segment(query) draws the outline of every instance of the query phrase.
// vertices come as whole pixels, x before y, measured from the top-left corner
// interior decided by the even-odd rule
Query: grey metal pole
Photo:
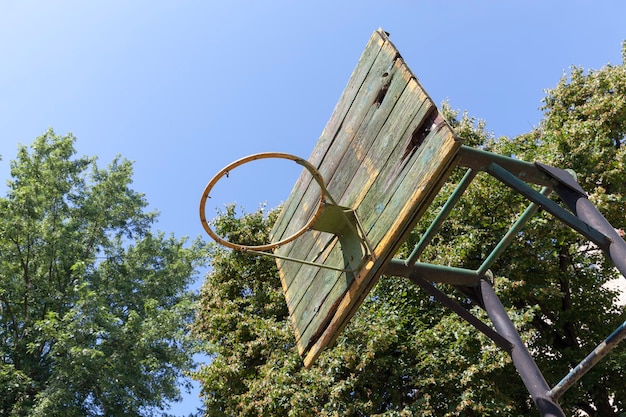
[[[485,274],[493,264],[511,243],[518,233],[539,209],[539,205],[533,202],[531,203],[522,214],[492,251],[482,264],[477,271],[481,276]],[[547,187],[543,187],[541,191],[541,195],[547,196],[553,191]]]
[[[534,361],[511,320],[503,306],[489,282],[481,279],[480,286],[484,306],[497,332],[508,340],[513,346],[510,354],[513,362],[522,380],[538,409],[543,417],[566,417],[558,402],[549,396],[550,388],[538,367]]]
[[[626,338],[626,322],[624,322],[608,337],[601,343],[560,381],[557,385],[548,392],[548,395],[552,398],[556,400],[568,389],[573,385],[593,367],[597,363],[605,356],[613,350],[622,340]]]
[[[604,253],[615,265],[622,275],[626,277],[626,243],[612,225],[606,219],[590,200],[584,195],[565,186],[561,185],[554,189],[561,199],[572,211],[575,215],[589,225],[607,236],[611,239],[608,249],[604,249]]]
[[[535,190],[527,184],[505,169],[495,163],[491,163],[486,168],[486,172],[493,176],[522,195],[543,208],[564,223],[583,235],[603,249],[608,248],[611,242],[609,237],[588,223],[581,217],[572,213]]]

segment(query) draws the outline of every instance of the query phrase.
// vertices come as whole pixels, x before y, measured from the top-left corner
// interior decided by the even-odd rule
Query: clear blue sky
[[[597,69],[608,63],[621,64],[621,42],[626,39],[626,1],[419,1],[226,1],[64,0],[52,1],[0,0],[0,182],[8,179],[8,163],[14,158],[18,143],[27,144],[51,126],[60,135],[71,131],[77,138],[78,155],[98,156],[104,166],[118,153],[135,162],[134,185],[161,214],[157,229],[192,238],[203,233],[198,218],[198,201],[205,184],[220,168],[243,156],[261,151],[280,151],[308,157],[372,32],[380,27],[388,32],[408,64],[437,104],[447,99],[453,107],[487,121],[487,128],[497,136],[526,133],[539,123],[544,90],[553,87],[572,65]],[[214,206],[236,201],[253,211],[264,200],[271,207],[285,199],[297,175],[286,160],[254,166],[248,177],[222,186]],[[195,391],[170,410],[178,416],[186,415],[200,404]]]

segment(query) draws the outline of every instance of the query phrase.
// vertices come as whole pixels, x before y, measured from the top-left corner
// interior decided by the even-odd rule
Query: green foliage
[[[62,137],[49,130],[29,147],[21,147],[16,160],[11,163],[11,177],[6,198],[0,199],[0,404],[0,416],[100,416],[154,415],[155,410],[165,408],[168,401],[179,398],[178,378],[191,367],[191,342],[185,329],[193,314],[193,298],[185,291],[194,276],[201,252],[199,241],[186,248],[185,241],[150,232],[156,214],[144,211],[147,205],[144,196],[130,189],[132,166],[129,161],[117,157],[106,169],[98,169],[93,158],[75,158],[74,139],[71,135]]]
[[[304,369],[297,352],[273,259],[229,251],[214,245],[208,251],[213,269],[203,287],[194,332],[206,341],[215,360],[194,375],[202,383],[207,415],[278,416],[336,415],[341,416],[447,416],[532,415],[537,413],[507,354],[496,347],[494,343],[404,279],[383,276],[333,347],[325,351],[311,369]],[[537,213],[493,266],[495,289],[551,386],[626,319],[624,309],[615,305],[616,293],[604,284],[619,276],[594,246],[544,212]],[[469,145],[516,158],[575,170],[590,198],[616,228],[626,227],[626,182],[624,139],[626,135],[626,66],[619,65],[586,72],[576,68],[553,89],[548,91],[544,106],[545,116],[537,130],[515,138],[496,138],[485,129],[485,123],[451,110],[446,103],[442,109],[459,136]],[[528,204],[521,196],[486,175],[479,175],[419,260],[448,265],[477,269]],[[622,347],[601,362],[560,399],[567,416],[583,411],[591,416],[617,416],[626,411],[626,353]],[[265,243],[277,211],[251,213],[237,220],[231,207],[215,220],[217,232],[229,240],[257,244]],[[407,255],[464,173],[457,169],[398,255]],[[487,315],[457,292],[442,284],[437,287],[488,323]]]

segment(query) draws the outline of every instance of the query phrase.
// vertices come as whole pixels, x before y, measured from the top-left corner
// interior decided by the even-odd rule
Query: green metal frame
[[[400,264],[408,268],[415,266],[420,256],[438,231],[479,171],[486,172],[525,197],[531,202],[520,216],[486,258],[478,269],[474,271],[444,266],[430,266],[434,274],[429,278],[436,282],[449,282],[451,275],[457,274],[462,282],[468,274],[475,276],[477,280],[484,276],[491,267],[512,242],[514,237],[538,211],[542,208],[607,252],[615,240],[548,198],[555,187],[562,185],[563,181],[550,176],[534,164],[462,145],[459,155],[458,166],[467,167],[466,173],[412,251],[406,259],[393,259],[389,267],[393,271],[398,271]],[[544,186],[539,192],[526,183],[529,182]],[[626,276],[626,271],[618,265],[619,271]],[[610,255],[610,259],[615,261],[614,256]],[[420,264],[422,268],[427,264]]]
[[[468,168],[466,173],[406,259],[392,259],[384,271],[385,275],[403,276],[408,278],[489,337],[510,354],[520,375],[542,416],[565,416],[557,402],[558,398],[622,340],[626,338],[626,322],[620,326],[551,390],[491,287],[491,267],[510,245],[516,235],[538,211],[542,208],[598,246],[615,265],[622,274],[626,276],[626,243],[587,198],[584,192],[571,172],[535,163],[531,163],[473,148],[461,146],[456,166]],[[419,262],[419,258],[476,176],[479,171],[485,172],[525,197],[531,202],[492,250],[477,270],[430,264]],[[486,310],[496,328],[495,332],[427,281],[451,284]],[[570,210],[548,198],[554,190]],[[527,183],[543,186],[539,192]]]

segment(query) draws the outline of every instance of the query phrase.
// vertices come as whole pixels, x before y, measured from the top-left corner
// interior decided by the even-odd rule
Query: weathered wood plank
[[[329,183],[329,187],[332,187],[334,195],[340,205],[352,207],[357,199],[352,198],[349,186],[358,182],[357,189],[367,188],[368,180],[374,178],[378,175],[378,165],[368,163],[371,158],[370,149],[376,141],[380,141],[379,135],[389,134],[389,119],[394,117],[393,115],[403,111],[404,107],[409,103],[404,102],[405,90],[410,80],[408,69],[401,59],[394,61],[393,66],[386,77],[389,84],[385,86],[386,91],[384,97],[376,97],[380,102],[372,105],[367,117],[362,123],[354,138],[351,142],[349,150],[344,155],[340,163],[341,169],[337,171]],[[375,149],[376,158],[388,158],[389,155],[379,155]],[[395,136],[399,133],[393,132],[390,136]]]
[[[391,83],[386,87],[387,93],[386,98],[379,103],[374,102],[350,145],[350,149],[344,154],[340,163],[341,169],[337,171],[329,186],[334,197],[342,203],[349,185],[357,182],[365,185],[378,174],[368,171],[367,167],[373,168],[368,162],[368,151],[375,144],[375,139],[381,132],[398,103],[403,102],[400,107],[405,108],[406,100],[401,100],[402,94],[408,83],[409,79],[403,65],[396,63],[388,73],[387,77]],[[328,271],[320,270],[308,287],[299,286],[289,297],[295,297],[297,305],[293,313],[299,317],[307,310],[316,310],[328,295],[329,287],[338,282],[342,283],[344,290],[350,283],[350,279],[337,279],[337,274],[333,274],[334,278],[330,278]],[[324,263],[339,267],[344,265],[341,250],[332,251],[333,256],[325,259]],[[373,154],[379,154],[379,147],[375,147]],[[300,319],[300,323],[305,323],[305,319]],[[396,113],[402,113],[402,110],[396,110]]]
[[[308,160],[314,165],[319,164],[332,142],[355,98],[374,62],[385,42],[385,38],[381,35],[380,31],[376,31],[371,37],[334,109],[329,120]],[[311,177],[303,174],[297,181],[291,194],[284,206],[283,210],[271,232],[272,240],[277,241],[287,236],[285,230],[290,223],[296,209],[299,205],[305,190],[311,185]]]
[[[367,228],[367,224],[375,222],[383,208],[362,200],[368,195],[372,195],[370,188],[375,185],[384,189],[392,196],[394,190],[389,188],[389,176],[400,174],[393,172],[405,149],[404,143],[409,141],[412,133],[408,129],[416,115],[425,116],[433,107],[431,102],[425,94],[415,88],[415,80],[398,97],[392,112],[385,114],[384,126],[377,125],[373,131],[366,130],[365,134],[371,138],[360,145],[356,144],[353,153],[356,157],[356,165],[350,168],[351,176],[347,178],[340,204],[356,208],[362,223]],[[305,329],[304,338],[312,337],[318,324],[326,320],[333,307],[333,303],[322,303],[328,299],[336,299],[344,294],[351,282],[343,279],[325,279],[321,276],[327,274],[323,271],[319,271],[307,292],[294,311],[297,316],[307,310],[317,311],[310,324],[301,319],[301,326],[307,326],[311,329]],[[368,234],[367,238],[374,247],[379,245],[379,237]],[[341,260],[340,255],[326,261],[333,265]],[[402,75],[407,84],[410,79],[410,74],[406,70]],[[366,209],[360,209],[362,204],[366,205]],[[353,161],[344,161],[346,165]]]
[[[370,184],[361,188],[355,187],[354,190],[359,193],[361,201],[354,201],[360,220],[367,232],[367,236],[374,248],[384,248],[393,243],[391,239],[399,233],[398,229],[390,226],[396,221],[401,223],[407,219],[401,216],[406,205],[410,204],[412,198],[416,198],[414,190],[409,183],[403,190],[400,180],[406,176],[412,165],[409,161],[402,161],[402,153],[406,151],[404,146],[396,146],[393,150],[384,148],[388,141],[377,141],[371,150],[370,161],[373,165],[383,167],[379,173],[370,181],[366,178],[355,178],[355,183]],[[332,303],[316,303],[314,298],[309,299],[305,298],[301,302],[307,302],[308,305],[295,309],[296,314],[304,309],[312,308],[317,312],[301,337],[305,340],[314,336],[320,324],[329,321],[328,314],[334,314],[333,308],[337,307]],[[326,279],[316,293],[317,298],[323,300],[333,300],[343,297],[352,283],[338,278],[332,288],[328,288]],[[419,173],[411,173],[426,183],[433,181],[439,173],[421,169]],[[426,117],[431,104],[421,102],[422,106],[403,106],[402,109],[419,107],[422,111],[417,113]],[[407,128],[399,123],[390,123],[390,132]],[[385,161],[374,161],[383,153],[398,158]],[[424,166],[437,167],[438,163],[431,158],[425,161]],[[376,253],[377,258],[387,256],[387,252],[383,250]],[[418,150],[412,159],[418,159],[425,154]],[[406,120],[412,121],[410,117],[406,119],[400,116],[394,119],[399,121]],[[398,172],[397,165],[402,164],[406,169]],[[412,132],[408,130],[405,136],[410,139]],[[394,182],[390,181],[390,174],[398,181]],[[425,96],[421,94],[417,100],[422,100]],[[305,321],[300,319],[302,328]],[[399,112],[403,117],[407,112]],[[421,184],[414,184],[418,189]],[[318,282],[317,275],[314,282]],[[400,144],[407,141],[399,141]]]
[[[336,171],[342,156],[348,151],[350,143],[362,122],[367,115],[372,102],[386,81],[382,75],[387,71],[396,54],[395,49],[387,42],[382,45],[367,74],[344,118],[338,127],[338,131],[332,134],[333,138],[331,142],[327,142],[329,135],[325,135],[316,148],[314,154],[323,155],[322,159],[318,164],[318,168],[323,178],[332,178]],[[281,255],[301,259],[309,259],[310,255],[321,251],[328,240],[314,233],[305,235],[296,242],[281,247],[276,252]],[[305,212],[309,218],[309,210],[313,210],[319,198],[319,187],[313,183],[305,192],[300,203],[295,212],[300,216]],[[301,275],[299,271],[302,266],[295,263],[283,263],[286,289],[291,285],[290,277],[296,277]],[[332,147],[332,151],[319,149],[323,146]],[[293,232],[298,229],[292,229],[289,224],[285,230]],[[331,195],[335,194],[329,185],[328,189]],[[324,131],[332,133],[328,128]],[[376,48],[378,43],[374,43]],[[378,32],[375,37],[379,36]]]
[[[354,274],[334,271],[284,260],[277,261],[300,355],[305,356],[305,364],[310,364],[326,345],[332,342],[354,313],[380,274],[381,269],[393,255],[406,235],[425,210],[444,180],[460,145],[451,130],[442,119],[432,128],[437,113],[436,108],[384,32],[379,30],[372,35],[330,119],[309,159],[317,167],[325,180],[330,194],[341,205],[355,209],[374,252],[362,270]],[[272,231],[272,241],[280,240],[300,229],[318,207],[320,189],[305,172],[298,180]],[[277,254],[298,259],[315,260],[334,267],[346,267],[346,260],[337,239],[327,233],[312,231],[276,250]]]
[[[342,296],[332,316],[326,319],[327,325],[323,331],[319,331],[313,344],[309,344],[304,362],[307,367],[311,365],[321,352],[323,348],[333,343],[336,338],[347,324],[379,277],[381,269],[399,248],[403,240],[426,210],[447,177],[460,144],[456,141],[447,141],[447,152],[446,163],[442,163],[438,168],[438,172],[432,176],[437,178],[437,182],[431,182],[431,187],[422,183],[418,185],[419,196],[415,195],[412,199],[415,203],[412,207],[408,207],[399,214],[389,230],[394,230],[395,236],[391,233],[385,235],[384,239],[390,240],[387,252],[377,250],[372,262],[355,278],[352,284]],[[384,247],[387,243],[381,242],[380,248]]]
[[[354,101],[358,99],[358,93],[363,94],[363,85],[379,57],[381,51],[388,40],[383,32],[379,30],[372,35],[338,102],[309,159],[311,163],[319,166],[343,126],[348,113],[353,107]],[[276,241],[282,239],[296,231],[305,223],[316,208],[319,197],[317,184],[312,183],[311,176],[305,173],[298,180],[278,219],[271,232],[272,240]],[[313,278],[318,268],[287,261],[278,260],[279,273],[290,311],[293,311],[295,301],[289,288],[292,280],[301,277],[295,287],[306,287],[308,281]],[[310,253],[314,252],[314,248],[323,248],[332,237],[318,232],[310,232],[298,239],[296,250],[291,246],[281,248],[276,252],[284,256],[292,256],[298,259],[307,259]],[[300,329],[298,321],[293,314],[290,314],[298,340]],[[321,257],[318,261],[323,262],[328,254]],[[299,216],[300,220],[294,222],[294,217]],[[304,353],[300,345],[300,354]],[[297,299],[301,298],[298,293]]]

